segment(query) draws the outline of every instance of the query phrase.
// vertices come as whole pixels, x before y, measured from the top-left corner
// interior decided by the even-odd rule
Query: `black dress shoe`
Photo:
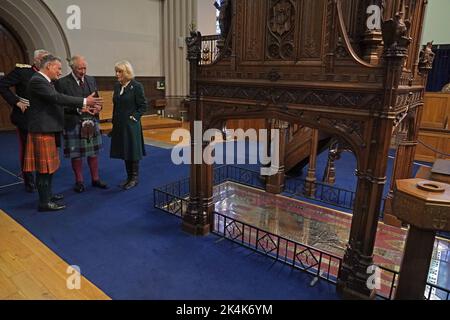
[[[40,212],[44,212],[57,211],[63,210],[67,207],[64,205],[60,205],[56,203],[52,202],[50,202],[48,203],[43,205],[39,205],[38,211]]]
[[[102,181],[100,180],[96,180],[98,181],[93,181],[92,184],[93,187],[103,189],[108,189],[108,185]]]
[[[77,182],[74,187],[74,191],[78,193],[81,193],[85,191],[85,187],[83,183],[81,183]]]
[[[51,197],[51,201],[59,201],[64,199],[64,196],[61,194],[56,194]]]

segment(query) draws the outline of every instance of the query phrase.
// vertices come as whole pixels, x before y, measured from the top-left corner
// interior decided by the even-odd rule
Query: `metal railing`
[[[238,183],[243,185],[248,186],[262,190],[265,190],[265,181],[261,177],[260,172],[236,166],[229,165],[226,165],[215,168],[214,173],[214,184],[217,185],[228,181]]]
[[[185,179],[154,189],[154,207],[179,217],[182,218],[187,211],[189,192],[189,185],[190,179],[186,177]]]
[[[292,178],[286,180],[285,184],[285,188],[284,192],[292,195],[307,198],[342,208],[353,210],[354,202],[356,197],[356,193],[352,191],[335,187],[321,182],[316,182],[312,183],[300,178]],[[306,191],[305,192],[307,184],[312,184],[315,191],[313,195],[308,194]]]
[[[209,65],[215,62],[219,54],[219,50],[217,44],[218,40],[221,39],[221,35],[208,35],[206,36],[202,36],[201,60],[200,63],[202,65]]]
[[[220,213],[214,212],[214,226],[212,232],[218,236],[225,238],[233,242],[278,261],[286,264],[294,268],[308,273],[316,277],[332,283],[337,283],[338,274],[342,263],[342,259],[338,257],[308,246],[266,231],[229,217]]]

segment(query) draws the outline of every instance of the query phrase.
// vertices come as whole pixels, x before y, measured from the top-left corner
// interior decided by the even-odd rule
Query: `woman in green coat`
[[[139,162],[145,154],[144,140],[141,123],[141,116],[147,111],[147,102],[142,84],[134,80],[134,73],[131,64],[127,61],[121,61],[115,64],[116,75],[118,82],[114,88],[113,103],[113,127],[111,135],[111,144],[110,157],[116,159],[120,159],[124,160],[128,177],[127,180],[120,185],[123,189],[128,190],[138,185],[139,166]]]

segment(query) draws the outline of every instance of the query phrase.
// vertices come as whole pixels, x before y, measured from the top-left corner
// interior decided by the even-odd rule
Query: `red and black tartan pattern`
[[[57,171],[60,165],[59,153],[56,144],[56,138],[54,133],[29,133],[28,135],[27,144],[25,152],[24,165],[24,172],[37,172],[43,174],[52,174]]]

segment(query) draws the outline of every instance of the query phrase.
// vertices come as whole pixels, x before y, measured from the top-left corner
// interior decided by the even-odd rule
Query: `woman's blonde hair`
[[[134,79],[135,76],[133,68],[130,62],[125,60],[121,60],[123,61],[120,61],[115,64],[115,70],[118,71],[122,71],[124,76],[126,80],[130,80]]]

